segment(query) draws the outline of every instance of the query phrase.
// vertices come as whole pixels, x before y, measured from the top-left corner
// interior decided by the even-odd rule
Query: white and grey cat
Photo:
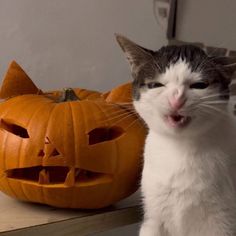
[[[144,151],[144,164],[141,185],[144,207],[144,219],[140,231],[140,236],[236,236],[236,194],[233,175],[236,170],[236,121],[233,117],[232,111],[229,110],[229,87],[232,76],[236,68],[236,60],[231,58],[217,57],[210,57],[201,49],[192,45],[174,46],[166,46],[155,52],[139,46],[123,36],[117,35],[117,40],[125,53],[130,64],[133,78],[133,102],[136,110],[146,123],[149,131],[146,140]]]

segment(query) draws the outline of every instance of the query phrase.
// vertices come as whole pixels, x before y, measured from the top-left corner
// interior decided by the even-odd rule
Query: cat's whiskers
[[[123,121],[126,119],[130,118],[134,117],[133,118],[130,123],[129,121],[126,126],[123,126],[124,129],[127,130],[131,127],[132,127],[137,121],[139,126],[142,126],[143,123],[144,125],[143,121],[138,114],[135,109],[129,109],[125,110],[125,108],[122,110],[115,110],[117,109],[113,107],[113,108],[104,109],[102,110],[102,114],[109,112],[106,114],[110,116],[105,119],[101,118],[99,121],[99,123],[111,123],[108,125],[110,125],[114,126]],[[111,109],[114,109],[114,112],[110,112]],[[1,175],[0,177],[1,179]]]
[[[129,114],[124,117],[120,119],[111,125],[113,125],[113,126],[121,122],[122,121],[123,121],[128,118],[130,118],[135,115],[131,114]],[[137,119],[138,119],[138,118],[137,117]]]
[[[207,108],[209,107],[203,106],[199,106],[198,111],[198,116],[206,117],[209,118],[209,115],[215,115],[215,111],[211,109]]]
[[[200,112],[199,111],[198,115],[201,114],[203,117],[203,114],[205,114],[204,117],[206,117],[208,120],[209,116],[213,116],[213,115],[215,116],[220,114],[221,119],[228,119],[229,115],[228,117],[228,113],[226,113],[220,112],[214,109],[207,107],[207,110],[205,106],[203,106],[203,109],[199,109]]]
[[[211,109],[213,112],[213,110],[225,116],[228,116],[228,113],[223,111],[223,110],[220,109],[214,106],[208,104],[202,103],[201,106],[205,106],[207,108]]]
[[[136,113],[130,112],[126,112],[128,113],[124,113],[116,115],[113,117],[109,117],[106,119],[101,119],[101,122],[108,122],[113,121],[119,119],[117,120],[121,119],[122,120],[124,118],[129,116],[129,117],[133,116],[135,117],[139,117]]]
[[[105,103],[105,106],[114,107],[132,107],[133,105],[133,103]],[[95,101],[96,104],[100,104],[104,105],[104,101]]]
[[[134,111],[136,110],[132,107],[117,107],[119,108],[112,106],[114,107],[103,107],[102,110],[103,112],[111,114],[113,113],[120,112],[125,112]]]
[[[213,101],[204,101],[205,104],[228,104],[229,103],[228,99],[227,101],[221,100],[217,100]]]
[[[203,118],[210,116],[208,115],[213,113],[208,111],[210,110],[206,110],[204,106],[204,109],[199,109],[198,107],[198,116],[205,117]]]
[[[130,110],[132,109],[128,110],[124,109],[120,110],[110,109],[105,109],[102,111],[108,113],[106,114],[110,116],[116,114],[130,112],[135,112],[135,110]]]
[[[107,108],[109,109],[103,109],[103,112],[109,114],[109,116],[113,115],[117,113],[128,113],[132,112],[137,113],[135,109],[133,108],[125,108],[117,110],[118,109],[111,109]]]
[[[229,95],[229,93],[216,93],[212,94],[198,98],[201,100],[208,98],[221,97],[219,96]]]
[[[196,111],[198,109],[196,105],[192,105],[194,106],[189,106],[182,110],[181,113],[182,114],[183,113],[187,115],[191,112]]]
[[[112,119],[116,117],[120,117],[120,116],[132,113],[134,112],[121,111],[119,112],[109,113],[108,117],[107,115],[108,119]]]
[[[129,111],[133,111],[136,110],[132,107],[128,108],[130,107],[118,107],[120,108],[114,107],[103,107],[102,111],[106,113],[110,112],[109,113],[111,114],[113,112],[124,112]]]
[[[133,126],[137,121],[140,121],[140,119],[138,118],[136,119],[132,122],[131,123],[131,124],[124,128],[127,130]],[[137,123],[140,125],[141,125],[141,122]]]
[[[133,104],[133,100],[130,100],[130,103],[129,101],[123,102],[115,102],[117,103],[113,102],[109,102],[109,101],[105,103],[107,105],[120,105],[118,104],[122,105],[129,104]],[[93,102],[100,103],[104,104],[104,102],[104,100],[97,100]]]

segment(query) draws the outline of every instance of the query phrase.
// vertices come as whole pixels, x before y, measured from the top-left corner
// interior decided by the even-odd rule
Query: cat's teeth
[[[49,184],[50,183],[49,172],[44,169],[42,169],[39,173],[39,181],[38,179],[39,184]]]
[[[180,121],[181,124],[185,123],[187,121],[187,117],[182,117]]]
[[[185,125],[190,121],[190,117],[179,115],[168,115],[167,118],[167,120],[170,126],[173,127],[180,127]]]

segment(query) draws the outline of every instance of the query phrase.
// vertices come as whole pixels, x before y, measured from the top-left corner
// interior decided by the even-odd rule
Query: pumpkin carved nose
[[[38,154],[39,157],[55,157],[60,155],[60,153],[52,144],[48,137],[45,137],[44,144],[45,142],[45,148],[40,150]]]

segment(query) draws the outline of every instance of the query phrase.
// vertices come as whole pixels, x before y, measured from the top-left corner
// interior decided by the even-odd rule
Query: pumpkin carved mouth
[[[5,171],[6,177],[17,180],[25,181],[37,184],[45,185],[49,185],[62,184],[67,187],[98,184],[98,179],[100,183],[106,183],[112,181],[112,175],[102,173],[94,172],[78,168],[70,167],[72,168],[60,166],[33,166],[35,167],[20,168],[10,169]]]

